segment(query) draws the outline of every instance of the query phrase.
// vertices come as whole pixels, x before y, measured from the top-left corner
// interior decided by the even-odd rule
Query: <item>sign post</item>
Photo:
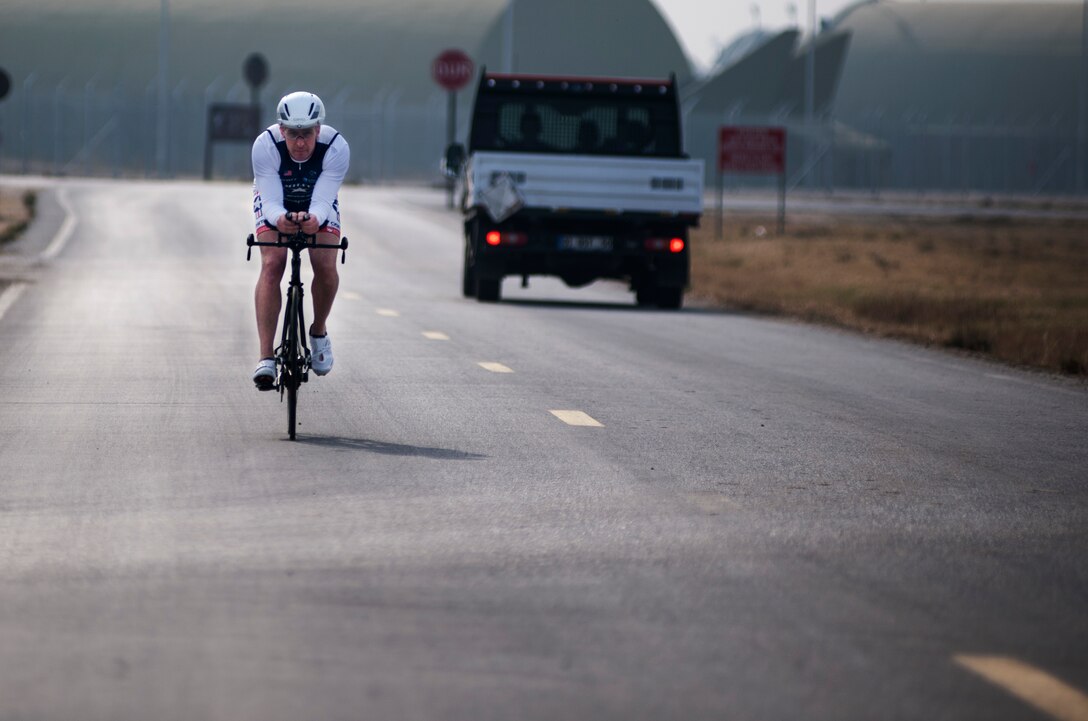
[[[448,49],[439,54],[432,62],[431,69],[432,77],[438,85],[448,92],[446,148],[455,143],[456,127],[456,93],[470,81],[474,73],[474,64],[470,57],[459,49]],[[453,177],[447,177],[447,207],[452,208],[455,181]]]
[[[268,64],[264,56],[258,53],[251,53],[244,62],[243,67],[243,74],[251,89],[251,104],[255,106],[259,106],[259,89],[266,81],[268,77]]]
[[[0,67],[0,100],[4,99],[10,91],[11,87],[11,80],[9,75],[6,70]],[[2,142],[1,138],[0,142]]]
[[[264,57],[257,53],[251,53],[243,63],[243,75],[251,89],[251,100],[250,104],[240,103],[213,103],[207,109],[207,122],[204,163],[204,180],[212,179],[213,147],[216,142],[253,142],[261,130],[260,109],[258,102],[258,89],[268,78],[268,64]]]
[[[723,179],[725,173],[775,174],[779,176],[779,196],[778,233],[783,234],[785,229],[786,131],[781,127],[721,126],[719,130],[718,163],[719,206],[718,211],[718,239],[722,237],[723,195]]]

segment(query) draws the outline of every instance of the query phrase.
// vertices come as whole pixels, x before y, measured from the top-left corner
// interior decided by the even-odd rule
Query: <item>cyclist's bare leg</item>
[[[339,259],[339,251],[335,249],[323,249],[311,248],[309,251],[311,264],[314,274],[312,287],[313,307],[313,319],[310,330],[311,334],[321,336],[326,334],[326,322],[330,313],[338,289],[339,279],[337,264]],[[340,240],[339,236],[333,233],[318,232],[316,242],[320,244],[338,244]]]
[[[261,247],[261,270],[255,291],[256,315],[261,358],[273,357],[275,336],[282,304],[281,281],[285,271],[288,252],[286,248]]]

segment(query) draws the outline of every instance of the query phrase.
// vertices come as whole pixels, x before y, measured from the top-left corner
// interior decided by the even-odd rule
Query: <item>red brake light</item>
[[[521,232],[502,232],[494,230],[488,232],[485,237],[485,240],[488,245],[495,246],[503,245],[508,246],[522,246],[527,244],[528,240],[528,234]]]
[[[644,242],[645,250],[654,251],[669,251],[673,253],[679,253],[683,251],[685,247],[685,242],[682,238],[676,237],[670,239],[668,238],[657,237],[655,238],[647,238]]]

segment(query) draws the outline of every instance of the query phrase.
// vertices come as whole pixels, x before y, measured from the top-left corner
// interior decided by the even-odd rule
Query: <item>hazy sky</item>
[[[701,70],[708,69],[713,63],[720,49],[742,32],[752,29],[756,24],[756,7],[762,27],[769,29],[783,28],[799,23],[807,29],[810,0],[652,0],[675,30],[693,62]],[[815,0],[817,17],[831,17],[856,0]]]
[[[678,35],[692,61],[699,70],[707,70],[717,58],[718,50],[742,32],[752,29],[756,24],[754,8],[758,8],[761,26],[768,29],[779,29],[799,24],[807,31],[810,0],[652,0]],[[857,0],[815,0],[817,17],[830,18]],[[971,0],[978,2],[1002,2],[1002,0]],[[1079,3],[1083,0],[1057,0]]]

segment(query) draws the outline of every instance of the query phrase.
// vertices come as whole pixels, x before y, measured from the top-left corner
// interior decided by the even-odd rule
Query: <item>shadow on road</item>
[[[488,457],[484,455],[448,449],[408,445],[391,443],[373,440],[338,437],[316,436],[310,437],[298,434],[296,442],[311,445],[344,450],[359,451],[387,455],[420,457],[441,460],[481,460]]]
[[[640,306],[630,303],[601,302],[546,299],[504,298],[500,303],[506,305],[528,307],[573,310],[595,310],[618,311],[640,314],[661,314],[666,315],[687,314],[716,315],[742,315],[740,311],[719,308],[690,305],[680,310],[670,310],[649,306]]]

